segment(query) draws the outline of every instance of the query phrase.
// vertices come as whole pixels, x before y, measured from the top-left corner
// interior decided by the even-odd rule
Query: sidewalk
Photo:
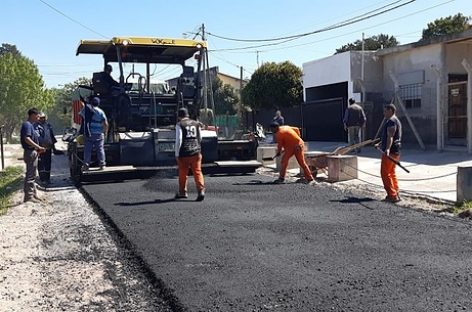
[[[465,151],[461,152],[438,152],[434,150],[429,150],[423,151],[419,149],[411,149],[407,148],[402,150],[401,162],[411,173],[407,173],[397,166],[396,172],[399,180],[400,190],[403,194],[410,194],[420,196],[425,196],[449,202],[456,202],[456,190],[457,168],[460,166],[472,166],[472,156]],[[382,181],[380,177],[380,153],[372,147],[369,146],[362,149],[362,152],[358,155],[358,179],[341,182],[337,182],[347,185],[366,184],[383,191]],[[331,152],[337,147],[346,145],[348,143],[338,142],[307,142],[308,151],[318,151]]]

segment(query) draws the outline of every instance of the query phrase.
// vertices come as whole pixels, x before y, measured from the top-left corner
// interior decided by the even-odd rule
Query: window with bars
[[[408,109],[421,108],[422,88],[423,84],[412,84],[408,85],[404,85],[400,86],[400,97],[403,101],[406,109],[407,108]]]

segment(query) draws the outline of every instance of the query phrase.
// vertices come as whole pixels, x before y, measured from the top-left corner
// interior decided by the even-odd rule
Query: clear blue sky
[[[80,39],[103,39],[118,36],[143,36],[181,38],[184,33],[195,32],[203,22],[209,33],[227,37],[247,39],[265,39],[314,31],[332,25],[396,1],[366,0],[333,0],[329,1],[313,0],[253,0],[225,1],[221,0],[177,1],[146,0],[134,1],[108,0],[1,0],[0,43],[15,44],[21,52],[37,64],[47,86],[52,87],[71,82],[82,76],[91,78],[92,72],[102,69],[101,56],[74,55]],[[237,51],[215,51],[210,53],[210,66],[219,66],[221,72],[239,77],[239,66],[244,66],[244,77],[248,78],[261,62],[289,60],[299,66],[306,62],[331,55],[342,45],[360,39],[363,31],[367,37],[381,33],[393,35],[403,44],[417,41],[428,22],[460,12],[468,16],[472,15],[472,0],[417,0],[412,3],[373,18],[341,28],[308,36],[280,45]],[[213,50],[251,46],[259,43],[239,43],[208,36],[209,48]],[[163,71],[163,79],[171,78],[176,73]],[[82,25],[72,22],[69,18],[79,21]],[[52,9],[47,4],[60,11],[63,15]],[[408,2],[404,0],[397,4]]]

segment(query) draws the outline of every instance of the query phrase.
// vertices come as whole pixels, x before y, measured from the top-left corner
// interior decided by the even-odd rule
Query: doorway
[[[467,82],[455,82],[448,84],[448,105],[447,128],[447,135],[448,144],[457,145],[466,145],[467,129]]]

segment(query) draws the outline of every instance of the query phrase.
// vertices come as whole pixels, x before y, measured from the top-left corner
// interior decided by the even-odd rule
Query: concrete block
[[[303,171],[298,164],[298,163],[295,156],[293,155],[289,160],[287,170],[295,169],[299,169],[301,174]],[[280,157],[276,158],[276,170],[279,171],[280,171],[282,155]],[[304,149],[304,153],[308,152],[307,151],[307,146],[305,145]]]
[[[333,182],[345,181],[354,179],[358,177],[358,173],[357,169],[358,167],[358,163],[357,156],[353,155],[331,155],[327,157],[328,173],[328,181]]]
[[[296,159],[295,156],[292,156],[289,160],[287,170],[295,169],[300,168]],[[282,156],[276,158],[276,170],[279,171],[280,171],[281,165]]]
[[[460,167],[459,165],[457,175],[457,202],[469,201],[472,200],[472,167]]]
[[[275,160],[270,159],[275,156],[276,152],[276,146],[274,145],[268,145],[266,146],[259,146],[257,149],[257,161],[261,163],[262,163],[263,166],[272,165],[275,163]]]

